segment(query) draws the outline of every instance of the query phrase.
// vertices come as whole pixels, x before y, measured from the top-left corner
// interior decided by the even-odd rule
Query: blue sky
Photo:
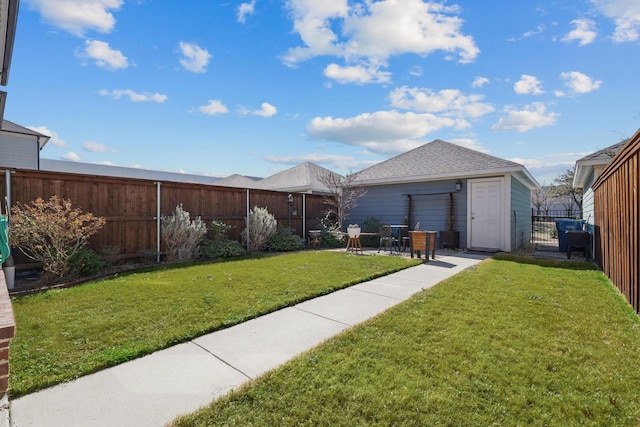
[[[441,139],[524,164],[542,185],[572,166],[577,159],[633,135],[640,126],[640,2],[634,0],[511,1],[501,0],[424,1],[420,0],[252,0],[248,2],[203,0],[21,0],[4,118],[52,136],[40,157],[224,177],[235,173],[265,177],[307,161],[343,174],[355,172],[430,141]]]

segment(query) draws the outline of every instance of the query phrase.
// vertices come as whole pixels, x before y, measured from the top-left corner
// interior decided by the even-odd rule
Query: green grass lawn
[[[345,332],[196,413],[176,421],[174,426],[391,426],[640,426],[640,321],[632,309],[602,273],[588,268],[587,264],[545,261],[535,262],[510,256],[485,261],[387,311],[382,315]]]
[[[353,256],[342,252],[305,251],[295,253],[256,257],[224,262],[216,262],[150,269],[67,289],[51,290],[40,294],[11,298],[16,321],[16,337],[11,341],[10,360],[10,395],[14,397],[114,365],[218,329],[224,328],[302,301],[419,263],[396,257]]]

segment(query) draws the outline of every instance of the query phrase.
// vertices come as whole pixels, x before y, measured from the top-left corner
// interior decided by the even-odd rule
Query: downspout
[[[6,169],[5,170],[5,184],[6,196],[5,198],[9,212],[6,213],[9,215],[12,204],[11,195],[11,172],[8,168]]]
[[[249,239],[250,239],[249,234],[250,218],[249,220],[250,208],[250,190],[248,187],[246,190],[246,237],[246,248],[248,253],[249,251],[250,244]]]
[[[160,262],[161,237],[161,182],[156,182],[157,188],[157,212],[156,216],[157,226],[157,239],[156,258],[156,262]]]
[[[300,237],[303,237],[307,235],[306,230],[307,230],[306,225],[306,193],[303,193],[303,199],[302,224],[302,236]]]

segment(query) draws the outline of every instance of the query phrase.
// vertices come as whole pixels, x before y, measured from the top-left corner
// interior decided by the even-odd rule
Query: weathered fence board
[[[117,252],[123,256],[137,256],[141,250],[155,250],[157,246],[157,235],[158,191],[160,195],[160,216],[170,216],[178,204],[182,205],[184,210],[189,212],[192,219],[199,215],[208,225],[213,220],[219,220],[232,227],[228,237],[241,240],[241,232],[245,227],[246,208],[266,207],[282,226],[290,226],[302,237],[306,237],[308,230],[315,228],[327,207],[323,202],[323,196],[293,193],[293,203],[289,203],[287,197],[288,193],[264,190],[250,190],[212,185],[154,181],[141,179],[109,177],[29,170],[12,170],[10,175],[11,197],[12,206],[18,203],[26,204],[38,198],[47,199],[53,195],[71,200],[74,206],[98,216],[105,216],[106,224],[90,241],[95,250],[112,253]],[[6,195],[6,180],[0,180],[0,195]]]
[[[640,129],[616,156],[593,184],[594,196],[594,216],[596,251],[596,259],[603,270],[638,313],[640,312],[640,200],[638,193],[640,186]]]

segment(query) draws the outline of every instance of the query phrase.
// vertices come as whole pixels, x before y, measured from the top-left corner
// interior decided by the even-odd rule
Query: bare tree
[[[551,194],[553,198],[559,201],[569,212],[575,205],[580,210],[582,210],[582,201],[583,193],[582,189],[573,187],[573,183],[575,172],[575,167],[561,174],[553,180],[554,184]]]
[[[366,193],[366,189],[356,185],[357,173],[348,174],[344,177],[336,173],[328,172],[317,175],[317,179],[326,187],[330,194],[323,197],[325,203],[328,207],[327,211],[325,212],[327,216],[335,215],[337,222],[338,228],[342,230],[342,226],[349,217],[350,211],[357,206],[358,202]]]

